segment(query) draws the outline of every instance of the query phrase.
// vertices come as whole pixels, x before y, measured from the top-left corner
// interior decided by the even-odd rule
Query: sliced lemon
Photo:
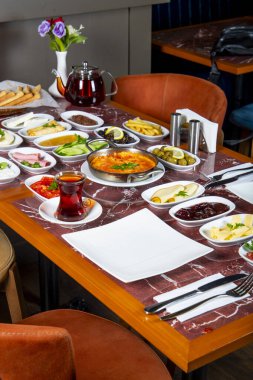
[[[181,149],[177,148],[173,148],[173,152],[172,157],[177,159],[180,160],[178,159],[183,159],[184,157],[184,153]]]
[[[105,136],[112,133],[114,137],[114,140],[119,140],[123,138],[124,137],[124,133],[122,129],[118,127],[110,127],[106,130],[105,135]]]

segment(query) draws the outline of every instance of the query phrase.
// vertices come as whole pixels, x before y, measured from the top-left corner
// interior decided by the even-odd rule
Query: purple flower
[[[50,28],[50,22],[46,20],[45,20],[39,25],[38,30],[38,31],[41,37],[45,37],[45,35],[49,32]]]
[[[54,27],[52,31],[52,32],[56,37],[61,38],[64,36],[65,36],[66,32],[65,26],[63,22],[59,21],[60,22],[56,22]]]

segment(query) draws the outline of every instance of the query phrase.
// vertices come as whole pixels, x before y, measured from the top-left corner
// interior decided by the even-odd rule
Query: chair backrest
[[[51,379],[64,380],[75,380],[75,375],[72,342],[69,334],[65,329],[57,327],[51,327],[22,325],[0,324],[0,379],[7,380],[47,380]]]
[[[211,121],[219,123],[219,137],[223,135],[222,131],[222,127],[227,107],[227,100],[223,91],[216,85],[206,80],[197,77],[181,74],[175,74],[169,73],[167,74],[153,74],[131,75],[119,77],[116,80],[118,87],[118,93],[112,97],[112,100],[166,122],[170,122],[170,116],[176,109],[187,108],[197,113]]]

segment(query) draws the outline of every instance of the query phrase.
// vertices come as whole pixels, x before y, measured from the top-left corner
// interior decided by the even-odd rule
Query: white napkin
[[[229,304],[245,298],[251,295],[248,294],[247,293],[245,296],[237,298],[230,296],[219,297],[209,301],[192,310],[177,317],[180,322],[183,322],[187,320],[207,312]],[[175,312],[214,295],[224,293],[228,290],[233,288],[237,285],[234,283],[230,283],[215,288],[197,295],[181,300],[174,302],[166,307],[167,312],[171,313]],[[208,283],[217,279],[224,277],[222,274],[218,273],[195,282],[187,285],[183,287],[165,293],[153,298],[158,302],[160,302],[167,299],[172,298],[196,289],[200,286]]]
[[[247,173],[248,170],[243,170],[235,171],[235,169],[239,169],[251,167],[253,171],[253,164],[249,162],[247,163],[246,163],[238,165],[219,171],[216,172],[208,175],[209,178],[211,178],[215,175],[225,173],[222,179],[225,179],[233,177],[240,174]],[[237,183],[246,182],[253,180],[253,173],[246,175],[233,182],[233,184]],[[233,171],[230,173],[228,172]]]
[[[208,152],[211,153],[215,153],[216,151],[217,138],[218,128],[218,123],[212,122],[198,114],[188,109],[180,109],[176,110],[176,112],[181,113],[184,118],[185,116],[186,122],[188,122],[192,119],[197,120],[199,120],[201,125],[201,130],[206,143]]]

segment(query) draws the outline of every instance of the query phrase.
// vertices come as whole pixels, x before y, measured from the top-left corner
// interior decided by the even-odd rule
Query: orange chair
[[[62,380],[86,379],[93,380],[168,380],[172,379],[167,369],[161,360],[150,347],[134,334],[118,324],[97,316],[76,310],[52,310],[29,317],[14,325],[8,324],[0,324],[0,380],[49,380],[53,379]]]
[[[180,74],[175,74],[170,73],[166,74],[153,74],[131,75],[119,77],[116,80],[118,87],[118,93],[112,97],[112,100],[163,121],[170,122],[170,115],[177,109],[188,108],[213,122],[217,122],[219,126],[218,141],[223,143],[223,136],[222,127],[227,107],[227,100],[223,91],[216,85],[206,80],[197,77]]]

